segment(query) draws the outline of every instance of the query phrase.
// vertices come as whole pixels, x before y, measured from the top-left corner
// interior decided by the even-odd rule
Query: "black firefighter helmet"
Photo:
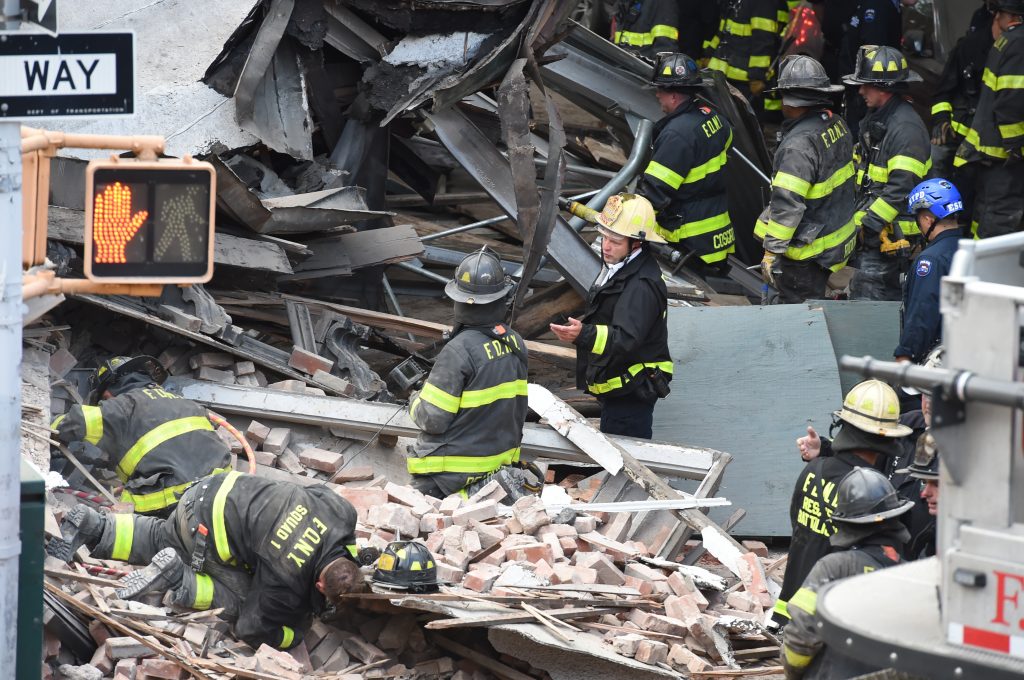
[[[433,555],[425,545],[417,541],[396,541],[389,543],[377,560],[372,581],[388,588],[403,590],[414,593],[426,593],[438,591],[437,570]]]
[[[465,257],[456,269],[454,279],[445,286],[445,293],[451,299],[459,303],[483,305],[505,298],[513,286],[511,279],[504,271],[500,257],[484,245],[480,250]]]
[[[104,392],[124,377],[136,372],[148,374],[154,383],[161,384],[167,379],[168,373],[156,358],[146,355],[141,355],[136,357],[117,356],[109,359],[101,364],[89,379],[90,393],[90,402],[95,403],[101,398]]]
[[[879,523],[889,518],[898,516],[910,510],[915,502],[902,500],[888,479],[881,473],[871,468],[856,467],[842,478],[837,489],[837,502],[836,509],[830,517],[834,521],[855,524],[866,524]]]
[[[692,58],[682,53],[662,52],[657,54],[651,81],[655,86],[661,89],[671,89],[686,90],[700,88],[711,82],[701,76],[698,66]]]

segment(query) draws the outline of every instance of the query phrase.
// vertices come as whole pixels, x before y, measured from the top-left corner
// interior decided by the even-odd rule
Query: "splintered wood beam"
[[[445,619],[432,621],[426,624],[425,628],[432,630],[443,630],[457,628],[486,627],[508,624],[531,623],[536,621],[535,615],[531,613],[512,612],[499,614],[474,616],[465,618]],[[614,608],[565,608],[567,609],[543,610],[546,615],[562,620],[566,620],[595,617],[608,613],[614,614],[618,610]]]

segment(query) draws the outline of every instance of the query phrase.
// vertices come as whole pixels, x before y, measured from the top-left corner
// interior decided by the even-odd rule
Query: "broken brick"
[[[625,575],[614,564],[610,558],[603,554],[594,552],[588,553],[576,553],[573,558],[573,562],[575,565],[594,569],[597,573],[598,581],[603,584],[619,586],[625,584]]]
[[[262,424],[255,420],[253,420],[246,429],[245,436],[252,444],[258,445],[262,444],[270,433],[271,428]]]
[[[287,447],[291,437],[291,428],[272,428],[262,444],[262,450],[279,454],[284,451]]]
[[[645,639],[638,643],[634,657],[637,661],[653,665],[665,662],[667,658],[669,649],[667,644],[655,640]]]
[[[453,522],[457,525],[467,525],[471,519],[475,519],[479,521],[483,521],[497,517],[497,502],[489,500],[476,504],[463,507],[456,510],[452,514]]]
[[[550,518],[543,503],[539,497],[531,494],[518,499],[512,506],[513,516],[522,526],[523,534],[534,534],[538,529],[551,523]]]
[[[329,474],[334,474],[344,464],[344,459],[343,454],[314,447],[310,447],[305,449],[299,453],[299,460],[302,465]],[[265,442],[263,450],[269,450]]]

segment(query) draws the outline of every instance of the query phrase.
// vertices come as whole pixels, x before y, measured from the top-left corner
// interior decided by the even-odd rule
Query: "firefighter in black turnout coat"
[[[602,405],[601,432],[644,438],[652,438],[653,410],[657,399],[666,396],[673,369],[667,341],[667,291],[657,262],[646,246],[646,242],[664,242],[655,232],[654,210],[642,196],[620,194],[609,199],[603,211],[595,217],[602,238],[603,269],[588,293],[586,311],[581,319],[570,318],[566,324],[551,324],[550,328],[560,340],[575,343],[577,350],[577,386],[595,395]]]

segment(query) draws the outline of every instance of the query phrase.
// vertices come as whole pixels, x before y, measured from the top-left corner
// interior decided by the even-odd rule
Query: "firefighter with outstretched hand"
[[[899,458],[903,451],[901,439],[913,434],[913,429],[899,422],[900,410],[899,398],[890,386],[878,380],[867,380],[854,386],[845,397],[842,408],[833,414],[839,429],[831,443],[832,456],[816,456],[806,464],[794,487],[790,511],[792,534],[789,556],[780,595],[774,607],[773,620],[781,626],[791,617],[789,610],[794,596],[816,563],[831,550],[830,539],[836,528],[832,521],[838,500],[836,489],[841,479],[857,466],[883,467],[889,460]]]
[[[613,43],[636,54],[652,59],[660,52],[674,51],[678,48],[679,30],[679,6],[676,0],[619,0],[613,24]]]
[[[610,198],[600,214],[588,215],[597,225],[602,238],[602,270],[587,294],[586,309],[581,319],[571,318],[564,324],[551,324],[550,329],[561,341],[574,343],[577,353],[576,386],[595,395],[601,404],[601,432],[651,439],[653,432],[653,410],[658,399],[668,395],[673,369],[667,341],[667,290],[658,264],[646,244],[665,242],[657,233],[653,208],[643,196],[620,194]]]
[[[116,594],[120,599],[134,599],[149,593],[171,591],[172,603],[199,610],[223,608],[222,618],[232,623],[236,635],[255,649],[264,643],[285,650],[301,642],[311,614],[319,614],[362,583],[355,540],[356,511],[350,503],[323,485],[304,486],[235,472],[207,477],[187,490],[167,520],[139,515],[100,513],[84,505],[74,507],[61,525],[62,539],[52,539],[46,550],[53,556],[68,562],[80,546],[86,545],[94,558],[120,560],[146,567],[126,576]]]
[[[929,135],[923,122],[903,95],[911,83],[922,79],[908,67],[906,58],[894,47],[865,45],[859,49],[855,72],[842,80],[849,85],[856,85],[870,112],[861,120],[859,140],[855,149],[858,191],[855,218],[859,231],[860,245],[854,264],[858,268],[850,284],[850,299],[885,300],[901,300],[900,275],[908,265],[912,239],[918,232],[916,222],[901,213],[911,189],[926,176],[931,164]]]
[[[705,84],[693,59],[686,54],[659,54],[652,79],[661,108],[666,115],[655,125],[652,157],[639,182],[637,193],[649,200],[657,215],[657,234],[673,246],[694,253],[704,263],[696,262],[699,267],[721,269],[728,255],[735,251],[735,237],[729,214],[725,169],[732,140],[732,130],[726,118],[695,96]]]
[[[1024,83],[1024,0],[994,0],[996,30],[998,34],[986,61],[977,109],[965,138],[957,152],[953,165],[962,170],[974,169],[975,185],[970,205],[972,223],[976,223],[976,234],[980,239],[1019,231],[1024,213]]]
[[[57,430],[57,438],[64,443],[86,442],[97,447],[125,485],[120,501],[134,504],[136,512],[167,515],[175,505],[179,496],[199,478],[230,470],[230,450],[215,432],[204,407],[160,388],[168,374],[155,358],[149,356],[129,357],[117,356],[103,363],[90,378],[91,392],[88,405],[76,405],[67,413],[56,418],[51,426]]]
[[[791,619],[785,629],[781,659],[787,680],[847,678],[858,677],[876,669],[861,663],[852,657],[831,653],[822,639],[817,610],[817,593],[830,582],[899,564],[901,551],[911,536],[898,517],[911,509],[913,502],[900,498],[889,481],[877,470],[857,466],[842,478],[835,492],[837,503],[831,518],[837,529],[828,541],[834,551],[818,560],[789,602],[788,608]]]
[[[438,355],[422,389],[410,398],[409,415],[421,431],[407,461],[407,470],[413,477],[413,486],[425,494],[440,498],[463,491],[494,475],[509,494],[514,495],[521,484],[530,482],[515,465],[519,462],[523,427],[527,411],[527,376],[528,354],[524,339],[506,324],[507,304],[513,285],[496,254],[485,247],[462,260],[445,289],[446,295],[454,301],[455,324],[450,338]]]
[[[777,90],[782,94],[783,115],[782,138],[775,154],[770,201],[755,225],[755,235],[763,240],[765,254],[762,263],[763,276],[779,293],[775,303],[798,303],[824,296],[829,276],[845,266],[855,247],[853,139],[845,120],[830,110],[830,96],[843,89],[830,83],[823,67],[810,56],[791,56],[784,60]]]

